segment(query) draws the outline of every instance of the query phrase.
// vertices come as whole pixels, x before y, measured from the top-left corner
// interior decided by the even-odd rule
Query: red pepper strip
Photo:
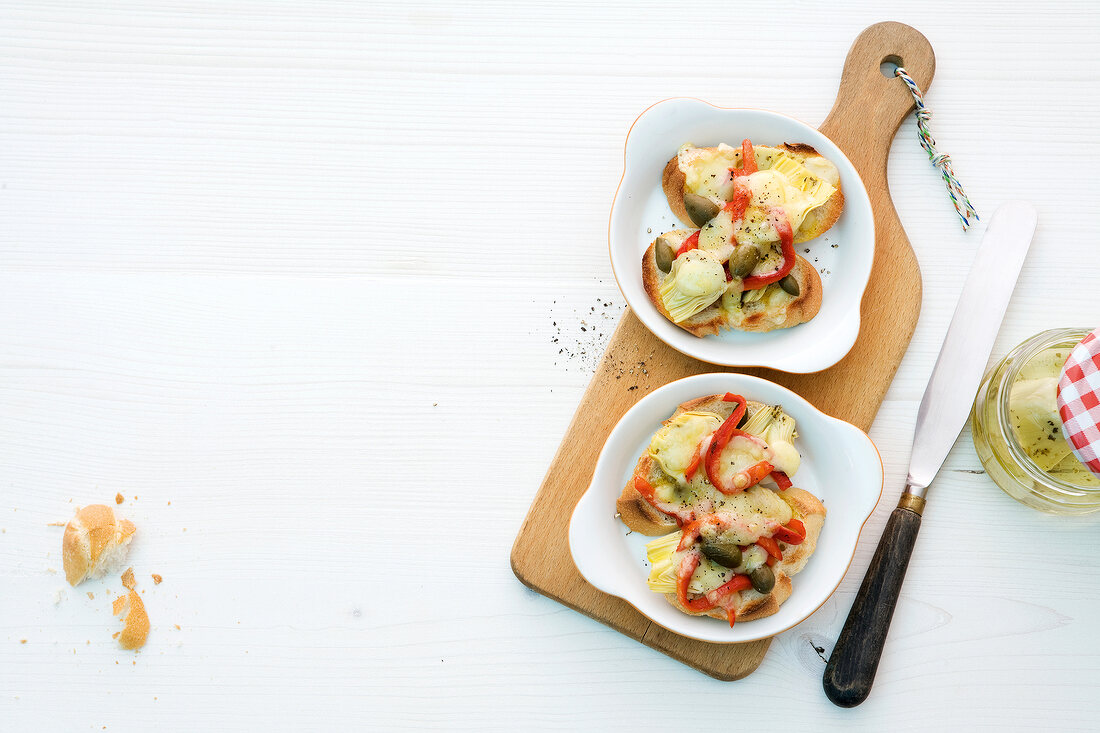
[[[634,488],[641,494],[643,498],[657,510],[674,518],[678,526],[683,526],[685,520],[680,514],[680,510],[666,503],[659,500],[656,496],[654,487],[644,478],[637,475],[634,479]],[[689,520],[691,516],[689,513]]]
[[[700,232],[696,231],[688,237],[676,251],[675,256],[678,257],[683,254],[698,247],[699,236]]]
[[[768,555],[766,559],[766,563],[769,567],[774,565],[776,561],[777,561],[775,557]]]
[[[743,470],[734,476],[735,486],[743,476],[748,482],[741,491],[757,484],[771,473],[774,468],[773,464],[766,460],[762,460],[757,463]]]
[[[713,435],[708,435],[701,440],[691,460],[685,470],[685,477],[690,482],[693,478],[706,453],[713,438]]]
[[[683,607],[692,612],[702,612],[714,607],[706,597],[695,599],[687,599],[687,589],[693,574],[700,562],[701,557],[698,552],[691,552],[682,559],[678,568],[677,587],[677,593],[678,599]]]
[[[643,497],[652,503],[656,500],[654,487],[644,478],[640,476],[636,476],[634,479],[634,487]]]
[[[713,486],[725,494],[737,494],[757,483],[775,468],[768,461],[761,461],[736,475],[734,487],[726,487],[718,480],[720,452],[735,435],[749,435],[736,428],[745,412],[746,404],[744,396],[728,393],[723,396],[723,401],[739,403],[733,413],[717,429],[707,451],[705,465],[708,478]],[[736,484],[738,478],[743,478],[742,484],[739,488]]]
[[[776,540],[770,537],[760,537],[756,542],[756,544],[766,551],[769,555],[777,560],[782,560],[782,554]]]
[[[734,182],[734,198],[723,206],[723,210],[728,211],[731,215],[731,221],[735,222],[743,218],[751,199],[751,190],[744,184]]]
[[[722,449],[733,437],[750,435],[733,427],[724,435],[718,435],[729,421],[726,422],[716,432],[707,455],[706,468],[708,477],[712,485],[721,492],[728,495],[736,495],[755,485],[772,472],[774,467],[769,461],[762,460],[743,470],[734,475],[732,485],[725,485],[719,480],[720,454]],[[716,447],[721,442],[721,447]]]
[[[713,439],[708,450],[708,463],[710,454],[716,451],[720,452],[731,438],[746,410],[746,401],[743,396],[726,392],[721,401],[738,403],[733,412],[718,428],[713,435]],[[710,472],[708,466],[708,478]]]
[[[806,530],[804,524],[799,520],[793,519],[785,526],[779,527],[773,535],[775,539],[791,545],[797,545],[802,543],[806,537]]]
[[[713,605],[717,605],[722,598],[731,593],[747,589],[751,587],[751,581],[748,575],[742,574],[738,574],[732,579],[721,586],[706,593],[705,595],[707,599],[713,601]]]
[[[736,611],[732,608],[726,608],[727,616],[729,623],[730,627],[733,628],[736,620]]]
[[[681,551],[689,548],[701,536],[701,530],[702,520],[696,520],[685,525],[682,529],[682,535],[681,540],[677,547],[677,551]]]
[[[742,167],[740,170],[740,175],[746,175],[757,172],[758,168],[755,159],[753,147],[750,139],[745,138],[742,143]]]
[[[777,484],[780,490],[785,490],[793,485],[788,476],[784,472],[776,470],[771,473],[770,476]]]
[[[677,588],[677,597],[684,608],[694,613],[700,613],[714,608],[720,600],[731,593],[748,589],[751,585],[751,581],[747,575],[740,574],[721,586],[710,591],[700,598],[692,599],[687,598],[688,587],[693,574],[701,560],[701,555],[697,552],[693,552],[682,559],[678,569]]]
[[[771,273],[757,276],[750,276],[744,279],[743,286],[745,290],[759,289],[786,276],[793,269],[796,259],[793,243],[793,232],[789,220],[783,212],[777,208],[772,208],[769,213],[773,215],[773,223],[780,236],[783,259],[783,262],[779,268]]]
[[[691,481],[695,474],[701,461],[701,450],[704,443],[701,442],[685,470],[685,478],[689,481]]]

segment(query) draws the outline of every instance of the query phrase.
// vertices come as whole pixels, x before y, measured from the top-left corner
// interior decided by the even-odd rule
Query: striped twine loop
[[[931,118],[931,112],[925,105],[922,92],[912,78],[904,68],[897,67],[894,74],[901,78],[907,86],[915,101],[919,141],[928,155],[932,165],[939,169],[964,231],[971,225],[971,216],[976,222],[979,217],[952,169],[949,155],[940,153],[935,148],[935,141],[929,129],[929,122]]]

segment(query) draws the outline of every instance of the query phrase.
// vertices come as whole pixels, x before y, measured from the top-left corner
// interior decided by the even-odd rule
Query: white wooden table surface
[[[779,720],[785,730],[1093,729],[1100,682],[1099,519],[1048,518],[1009,500],[981,473],[966,430],[936,483],[872,697],[859,709],[837,710],[823,696],[817,643],[829,653],[905,473],[916,407],[983,227],[964,236],[908,120],[892,147],[889,176],[894,199],[924,271],[924,306],[915,337],[871,433],[886,461],[887,491],[840,589],[812,618],[776,639],[760,670],[739,683],[718,683],[522,587],[509,571],[509,548],[623,304],[607,263],[606,223],[629,124],[652,101],[680,95],[784,111],[817,125],[829,110],[849,43],[866,24],[892,18],[918,27],[937,50],[933,130],[982,214],[1013,196],[1036,202],[1041,224],[993,356],[1043,328],[1100,324],[1096,235],[1100,17],[1090,3],[758,4],[483,3],[464,10],[447,3],[7,2],[0,12],[0,730],[470,730],[660,728],[686,720]],[[69,589],[60,573],[60,522],[79,504],[113,501],[140,527],[131,556],[154,628],[139,655],[118,650],[109,605],[118,577]]]

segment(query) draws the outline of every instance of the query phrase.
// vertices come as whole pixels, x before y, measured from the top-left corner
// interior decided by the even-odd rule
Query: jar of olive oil
[[[1057,387],[1062,368],[1071,352],[1092,329],[1056,329],[1042,332],[1020,344],[986,374],[976,396],[972,416],[973,440],[979,458],[990,478],[1010,496],[1024,504],[1047,513],[1066,515],[1084,514],[1100,510],[1100,479],[1079,460],[1063,435],[1057,403]]]

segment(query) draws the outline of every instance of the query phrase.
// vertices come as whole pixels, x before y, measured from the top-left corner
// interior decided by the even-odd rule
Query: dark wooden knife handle
[[[857,595],[825,669],[823,685],[827,697],[839,707],[853,707],[863,702],[869,694],[879,663],[887,634],[920,526],[924,499],[905,492],[900,504],[891,514]]]

